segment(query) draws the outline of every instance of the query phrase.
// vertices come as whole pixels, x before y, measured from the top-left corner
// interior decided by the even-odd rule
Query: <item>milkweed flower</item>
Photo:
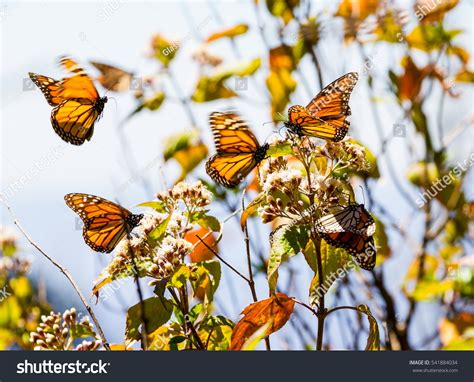
[[[210,204],[212,197],[211,193],[204,185],[201,181],[190,183],[183,181],[178,183],[172,188],[170,192],[170,196],[176,200],[182,200],[187,206],[191,206],[199,208],[202,208]]]
[[[154,258],[154,266],[151,268],[151,272],[155,278],[161,280],[170,277],[183,263],[184,256],[190,255],[193,249],[192,244],[183,239],[178,239],[168,236],[163,241]]]

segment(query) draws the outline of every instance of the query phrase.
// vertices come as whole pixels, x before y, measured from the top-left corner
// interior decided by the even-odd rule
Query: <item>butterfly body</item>
[[[206,171],[211,178],[218,183],[226,187],[234,187],[241,183],[245,178],[266,156],[269,146],[268,144],[260,145],[255,136],[244,121],[237,114],[230,112],[215,112],[210,114],[210,124],[214,137],[217,152],[206,163]]]
[[[95,122],[99,120],[103,112],[107,97],[100,97],[92,81],[85,71],[70,58],[64,57],[60,60],[60,64],[69,72],[73,73],[72,77],[67,77],[61,80],[56,80],[52,78],[30,72],[29,75],[31,79],[43,93],[49,105],[54,107],[51,113],[51,121],[54,131],[65,141],[74,145],[81,145],[92,137]]]
[[[134,214],[119,205],[108,200],[94,195],[78,193],[68,194],[64,197],[67,205],[75,212],[79,215],[84,224],[83,229],[83,236],[86,243],[95,251],[108,253],[112,251],[120,241],[134,229],[140,222],[143,217],[143,214]]]
[[[355,257],[357,262],[363,269],[370,270],[374,269],[376,258],[376,251],[373,238],[373,234],[375,233],[376,225],[374,220],[367,211],[363,204],[351,204],[336,213],[323,216],[316,223],[316,230],[321,237],[332,246],[346,249],[351,255]]]
[[[347,133],[350,125],[346,118],[352,114],[349,105],[350,95],[358,79],[358,74],[354,72],[350,72],[337,79],[327,86],[319,93],[315,96],[307,106],[295,105],[289,108],[288,113],[288,119],[284,125],[294,134],[301,136],[312,136],[337,142],[343,139]]]

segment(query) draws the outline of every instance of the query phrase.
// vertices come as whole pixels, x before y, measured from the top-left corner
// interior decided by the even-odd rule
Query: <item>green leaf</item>
[[[380,339],[378,325],[376,320],[373,316],[370,310],[367,305],[362,304],[357,307],[358,311],[363,313],[367,315],[369,322],[369,334],[365,350],[368,351],[376,351],[380,350]]]
[[[161,201],[148,201],[150,202],[145,202],[137,205],[137,206],[144,207],[149,207],[153,209],[159,213],[163,213],[167,212],[167,209],[165,203]]]
[[[271,145],[267,151],[267,156],[274,157],[279,157],[293,154],[293,151],[290,142],[278,142],[280,143]]]
[[[310,299],[310,303],[313,307],[322,295],[326,294],[334,282],[343,278],[347,275],[347,273],[356,268],[356,265],[351,256],[343,248],[336,248],[328,244],[323,240],[321,240],[320,251],[322,265],[324,277],[322,286],[319,282],[319,275],[316,267],[315,275],[311,281],[309,293]],[[308,245],[306,249],[307,251],[307,256],[316,259],[316,253],[314,253],[314,245]]]
[[[155,93],[155,95],[150,98],[146,99],[140,103],[133,112],[129,114],[127,118],[129,118],[136,114],[144,109],[147,109],[151,111],[155,111],[159,109],[164,101],[166,97],[165,93],[160,91],[160,92]]]
[[[428,125],[426,116],[422,109],[421,103],[413,103],[411,111],[411,117],[415,126],[417,132],[419,132],[425,139],[426,145],[429,152],[433,152],[433,147],[431,141],[430,133],[428,129]]]
[[[456,36],[462,33],[462,30],[445,30],[442,24],[425,24],[416,26],[406,38],[407,41],[410,47],[418,49],[427,52],[435,50],[439,50],[450,43]]]
[[[185,336],[178,336],[174,337],[169,340],[170,350],[175,351],[179,350],[177,345],[183,342],[187,339]]]
[[[201,211],[191,216],[193,217],[189,219],[191,224],[195,223],[201,226],[202,228],[209,229],[215,232],[220,232],[221,228],[221,226],[220,222],[216,217],[209,215],[207,215],[207,211]]]
[[[221,266],[219,261],[215,260],[207,260],[209,261],[205,261],[198,263],[198,265],[204,268],[211,277],[211,292],[213,296],[218,287],[220,283],[221,275]]]
[[[181,288],[185,286],[190,277],[192,273],[189,267],[183,264],[173,275],[169,281],[167,286],[170,287]]]
[[[253,60],[236,65],[231,67],[220,69],[210,76],[201,76],[198,81],[196,88],[192,97],[193,101],[198,102],[207,102],[219,99],[235,97],[238,94],[225,85],[225,81],[234,76],[244,77],[253,74],[260,67],[261,63],[260,57]]]
[[[151,333],[170,319],[173,309],[173,305],[169,300],[156,297],[151,297],[143,301],[144,305],[144,318],[146,322],[146,332],[147,334]],[[126,328],[125,335],[127,340],[137,340],[141,339],[140,328],[142,324],[141,303],[139,302],[128,309],[126,319]]]
[[[76,323],[70,327],[70,335],[72,339],[84,338],[91,337],[95,338],[96,334],[92,328],[87,324]]]
[[[172,158],[179,151],[186,149],[190,146],[199,142],[200,140],[200,134],[198,129],[189,129],[176,132],[166,138],[163,144],[164,148],[163,152],[164,160],[166,161]]]
[[[156,227],[148,236],[148,238],[155,242],[159,242],[163,237],[165,233],[172,215],[172,213],[170,213],[167,218]]]
[[[274,230],[270,236],[270,243],[271,251],[267,269],[267,275],[270,292],[271,294],[275,293],[278,276],[278,269],[282,263],[288,260],[288,258],[295,255],[305,247],[309,239],[308,227],[305,225],[283,225]]]

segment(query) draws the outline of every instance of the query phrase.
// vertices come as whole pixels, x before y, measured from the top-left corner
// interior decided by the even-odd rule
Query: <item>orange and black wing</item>
[[[82,145],[86,140],[90,140],[93,134],[94,125],[100,116],[103,109],[102,100],[97,102],[83,98],[77,99],[67,99],[53,109],[51,115],[51,122],[54,130],[64,141],[76,145]]]
[[[374,234],[376,227],[375,221],[365,208],[363,204],[352,204],[333,214],[326,215],[317,220],[316,225],[317,232],[330,233],[343,232],[347,231],[362,235],[369,236]]]
[[[61,82],[62,88],[62,96],[64,99],[68,99],[75,98],[73,99],[82,98],[97,101],[99,100],[99,95],[91,79],[83,68],[77,64],[74,60],[69,57],[62,57],[59,61],[60,65],[68,72],[73,74],[72,76],[64,78]]]
[[[109,253],[115,248],[119,241],[137,225],[141,219],[143,215],[135,215],[126,209],[108,200],[93,195],[77,193],[72,193],[65,196],[66,203],[73,211],[77,213],[84,223],[83,236],[86,244],[96,251]]]
[[[360,235],[356,233],[345,231],[347,232],[320,233],[321,237],[334,247],[346,249],[351,255],[355,257],[357,263],[364,269],[371,270],[375,267],[376,259],[376,249],[374,243],[373,237],[371,236]]]
[[[237,114],[230,112],[215,112],[210,115],[210,125],[213,132],[216,149],[217,153],[208,160],[206,164],[206,171],[213,180],[226,187],[235,187],[265,158],[268,145],[260,146],[256,138],[247,125]]]
[[[129,90],[132,78],[132,73],[123,70],[114,66],[109,65],[101,63],[91,61],[91,64],[97,68],[102,74],[97,78],[103,87],[107,89],[112,91],[119,92]]]
[[[339,141],[344,138],[349,128],[349,123],[346,118],[352,114],[349,105],[349,98],[358,79],[358,74],[355,72],[351,72],[342,76],[324,88],[321,92],[316,95],[306,107],[298,106],[291,107],[288,112],[290,125],[295,126],[295,132],[301,135],[314,136],[319,138],[328,139],[335,141]]]
[[[61,82],[49,77],[29,72],[29,77],[41,91],[45,97],[49,105],[56,106],[64,100],[62,96],[62,87]]]

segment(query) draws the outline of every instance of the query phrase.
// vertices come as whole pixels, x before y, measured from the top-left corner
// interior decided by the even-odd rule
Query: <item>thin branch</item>
[[[35,243],[19,222],[8,203],[2,199],[3,204],[5,205],[11,216],[15,224],[30,244],[35,248],[48,260],[57,268],[63,273],[70,283],[78,295],[81,301],[88,312],[96,327],[99,335],[101,338],[103,346],[107,350],[111,350],[107,340],[98,320],[95,315],[91,307],[82,293],[72,276],[67,269],[62,266],[55,260],[44,251],[39,245]]]
[[[250,245],[250,241],[248,233],[247,223],[245,220],[243,227],[245,237],[244,239],[246,248],[247,262],[249,274],[249,285],[252,295],[254,302],[258,302],[258,298],[256,293],[254,280],[253,277],[252,265],[251,260]],[[271,349],[269,337],[265,337],[265,341],[266,351],[270,351]],[[243,191],[241,204],[242,211],[245,211],[245,190]]]
[[[141,337],[141,344],[142,350],[146,350],[148,348],[147,339],[147,320],[145,312],[145,305],[142,291],[139,278],[139,271],[136,260],[133,250],[130,245],[130,238],[131,240],[130,234],[127,234],[127,242],[129,250],[133,265],[134,281],[136,285],[137,293],[139,298],[140,310],[140,317],[142,326]]]
[[[218,253],[203,240],[200,236],[196,234],[196,236],[205,247],[212,252],[215,257],[216,257],[223,263],[227,266],[239,276],[243,279],[248,283],[250,283],[250,280],[235,268],[229,263],[222,258]]]

